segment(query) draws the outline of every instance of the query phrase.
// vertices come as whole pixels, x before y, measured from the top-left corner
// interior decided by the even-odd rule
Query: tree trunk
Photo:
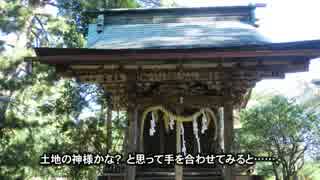
[[[110,102],[110,98],[109,98],[107,110],[106,129],[107,127],[107,151],[108,153],[112,151],[112,103]]]
[[[294,175],[292,179],[295,180],[299,180],[300,178],[299,179],[298,175]]]
[[[283,180],[290,180],[290,176],[286,174],[283,174]]]
[[[126,157],[128,154],[127,148],[128,150],[127,146],[128,142],[126,141],[128,141],[129,131],[128,124],[126,128],[125,126],[125,133],[123,142],[122,147],[123,153]]]
[[[277,167],[275,163],[272,163],[274,175],[275,175],[275,180],[280,180],[279,173],[278,175]]]

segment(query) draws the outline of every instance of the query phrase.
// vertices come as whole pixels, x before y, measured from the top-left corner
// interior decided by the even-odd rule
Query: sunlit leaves
[[[1,30],[4,32],[8,33],[12,32],[16,32],[23,29],[23,28],[26,24],[28,19],[32,14],[32,10],[24,6],[17,1],[3,1],[1,2],[0,3],[0,10],[2,15],[0,17],[0,22]]]
[[[84,40],[88,23],[94,22],[94,17],[87,16],[84,12],[88,10],[95,10],[113,8],[126,8],[137,7],[137,3],[132,0],[111,1],[75,0],[68,1],[24,0],[6,0],[0,2],[0,30],[5,35],[9,34],[13,39],[8,38],[9,42],[1,41],[0,47],[2,51],[0,58],[0,95],[7,95],[11,100],[4,114],[4,122],[0,128],[0,178],[16,178],[27,179],[33,176],[42,176],[43,178],[51,176],[72,176],[78,179],[87,179],[95,176],[101,171],[101,167],[61,167],[57,168],[49,167],[43,168],[38,165],[40,155],[46,152],[64,152],[68,153],[88,151],[93,152],[102,152],[106,151],[107,136],[104,122],[107,106],[106,98],[102,89],[98,86],[80,83],[75,80],[58,78],[54,68],[35,61],[32,64],[32,73],[27,73],[25,57],[35,55],[31,47],[62,47],[77,48],[86,46]],[[121,153],[125,126],[127,117],[123,114],[118,118],[114,118],[112,135],[115,143],[114,150]],[[43,7],[54,6],[58,9],[58,16],[53,12],[45,12]]]
[[[271,155],[279,157],[280,167],[276,169],[282,169],[282,175],[286,177],[294,175],[301,167],[301,163],[304,159],[304,155],[311,156],[317,152],[315,150],[320,144],[319,130],[316,125],[319,124],[320,120],[316,115],[308,111],[302,106],[298,104],[293,100],[289,100],[281,96],[275,96],[264,102],[264,104],[260,104],[246,110],[241,113],[242,127],[239,134],[243,148],[257,151],[254,153],[267,153]]]

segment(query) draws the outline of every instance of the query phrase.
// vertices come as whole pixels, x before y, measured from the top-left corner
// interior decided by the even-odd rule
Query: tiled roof
[[[105,26],[103,32],[97,34],[96,25],[90,25],[89,31],[88,44],[88,48],[105,49],[122,49],[141,48],[145,49],[150,48],[183,48],[216,47],[223,47],[247,45],[260,45],[267,42],[263,37],[258,34],[253,26],[241,22],[233,21],[219,21],[215,22],[199,22],[177,23],[142,24],[111,25]]]
[[[186,48],[199,48],[224,47],[248,45],[261,45],[268,42],[264,38],[259,35],[256,30],[254,24],[255,20],[253,12],[255,6],[238,6],[236,7],[221,7],[199,8],[179,8],[157,9],[142,9],[120,10],[114,10],[102,11],[97,20],[97,24],[89,24],[89,30],[87,47],[95,49],[149,49],[159,48],[163,49]]]

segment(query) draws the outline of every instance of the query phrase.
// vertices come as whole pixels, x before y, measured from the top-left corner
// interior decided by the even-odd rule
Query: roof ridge
[[[247,5],[229,6],[218,6],[198,7],[182,7],[156,8],[129,8],[109,9],[98,11],[85,11],[85,14],[97,15],[102,14],[112,15],[116,15],[124,13],[135,13],[133,14],[140,13],[144,13],[142,14],[151,13],[167,13],[174,12],[176,13],[185,11],[193,13],[198,13],[202,11],[207,12],[215,11],[240,10],[249,10],[249,11],[253,10],[258,7],[265,7],[265,4],[251,4]]]

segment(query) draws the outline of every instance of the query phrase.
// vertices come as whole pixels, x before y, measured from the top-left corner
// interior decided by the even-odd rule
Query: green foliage
[[[242,128],[239,133],[241,142],[243,148],[260,155],[274,156],[279,159],[279,164],[273,163],[273,170],[276,176],[279,176],[280,171],[284,179],[286,179],[290,176],[296,175],[298,171],[302,168],[304,160],[304,155],[307,154],[310,156],[314,154],[319,146],[319,118],[314,114],[307,111],[300,105],[281,96],[274,96],[264,104],[259,105],[244,111],[241,114]]]
[[[320,177],[320,165],[318,161],[318,163],[316,162],[309,162],[311,163],[306,163],[302,170],[301,169],[300,176],[304,177],[305,180],[318,180],[316,179]]]
[[[22,1],[14,0],[8,0],[4,1],[0,1],[0,11],[2,15],[0,17],[0,23],[1,31],[5,32],[6,33],[10,33],[20,31],[22,31],[28,21],[28,19],[32,14],[32,7],[29,8],[25,6],[20,2]]]
[[[66,47],[77,48],[86,46],[84,39],[88,23],[94,21],[94,17],[87,16],[83,12],[87,10],[97,10],[102,8],[106,9],[111,7],[122,8],[130,8],[139,6],[136,2],[131,0],[111,1],[100,0],[94,1],[74,0],[70,1],[24,0],[6,0],[0,2],[0,30],[3,35],[9,35],[14,38],[0,42],[0,95],[11,100],[0,107],[0,175],[1,179],[30,179],[37,176],[44,178],[52,176],[65,176],[77,179],[94,179],[102,171],[102,167],[97,166],[87,167],[78,166],[44,167],[39,165],[41,154],[51,152],[67,153],[88,152],[106,152],[107,135],[104,121],[107,107],[105,95],[102,89],[94,85],[85,84],[69,79],[57,79],[54,68],[33,61],[32,73],[28,72],[28,64],[22,58],[35,55],[30,47]],[[113,119],[113,138],[114,142],[113,151],[122,153],[122,147],[126,118],[125,114]],[[44,7],[57,7],[58,15],[53,14],[43,11]]]
[[[114,8],[134,8],[138,7],[138,4],[133,0],[98,0],[100,1],[92,0],[71,0],[67,1],[63,0],[56,0],[59,5],[59,14],[65,17],[69,17],[68,24],[74,27],[79,32],[80,32],[85,35],[87,32],[88,24],[93,22],[95,19],[87,14],[86,15],[86,11],[93,11]]]

